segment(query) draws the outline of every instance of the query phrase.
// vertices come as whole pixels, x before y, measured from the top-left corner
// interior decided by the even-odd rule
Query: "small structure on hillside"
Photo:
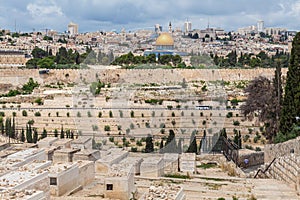
[[[132,193],[136,192],[135,191],[134,180],[134,169],[133,165],[119,164],[115,165],[112,165],[105,179],[104,180],[104,190],[105,198],[110,198],[123,200],[127,200],[132,198]]]
[[[160,177],[164,175],[164,165],[163,158],[159,157],[147,157],[146,159],[145,157],[141,165],[141,170],[140,175],[144,177]]]

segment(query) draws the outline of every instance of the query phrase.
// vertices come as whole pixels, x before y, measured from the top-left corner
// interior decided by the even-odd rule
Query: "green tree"
[[[292,45],[291,55],[290,59],[290,63],[288,69],[286,82],[285,89],[285,96],[284,94],[282,109],[280,117],[280,129],[281,133],[286,134],[292,130],[293,124],[297,124],[299,127],[300,123],[299,119],[298,122],[296,117],[299,117],[300,109],[300,66],[299,68],[300,62],[300,32],[298,32],[294,38]]]
[[[5,131],[4,122],[2,115],[0,118],[0,130],[2,135],[4,135]]]
[[[21,136],[20,140],[23,142],[25,142],[25,133],[23,127],[21,131]]]
[[[36,128],[33,130],[33,143],[37,143],[38,139],[38,132]]]
[[[48,137],[47,136],[47,132],[45,128],[44,127],[42,134],[41,135],[41,139]]]
[[[152,136],[148,134],[147,138],[146,139],[145,153],[149,153],[154,151],[154,147],[153,143]]]
[[[164,150],[162,151],[165,153],[176,153],[177,151],[177,146],[176,142],[175,135],[174,131],[171,128],[169,131],[169,134],[166,141]]]
[[[32,133],[32,129],[30,124],[29,124],[27,125],[26,126],[26,139],[28,143],[32,143],[33,142]]]
[[[63,139],[65,136],[63,128],[63,125],[61,128],[60,138]]]
[[[58,130],[56,128],[54,131],[54,137],[58,137]]]
[[[188,153],[197,153],[197,149],[196,136],[197,131],[195,130],[194,130],[191,135],[190,142],[190,144],[187,150]]]

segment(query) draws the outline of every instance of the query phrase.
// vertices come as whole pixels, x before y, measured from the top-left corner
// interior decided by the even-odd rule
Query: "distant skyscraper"
[[[260,32],[264,32],[264,21],[261,20],[257,22],[257,31]]]
[[[192,23],[191,22],[187,20],[184,24],[184,32],[187,33],[191,31],[192,29]]]
[[[78,34],[78,24],[76,24],[72,22],[68,25],[68,33],[72,36]]]

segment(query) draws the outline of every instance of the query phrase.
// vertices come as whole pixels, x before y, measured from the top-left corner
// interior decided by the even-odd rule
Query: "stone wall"
[[[265,145],[264,152],[265,152],[265,156],[264,159],[265,163],[270,163],[276,156],[276,158],[286,156],[288,156],[293,152],[298,155],[300,155],[300,137],[295,138],[297,139],[290,140],[283,143]]]
[[[297,192],[300,193],[300,156],[298,155],[292,154],[288,156],[280,157],[276,158],[275,162],[272,164],[268,170],[265,175],[268,178],[273,178],[287,183],[294,187]],[[268,165],[264,166],[267,167],[267,166]]]
[[[77,70],[64,69],[50,70],[49,74],[40,75],[38,69],[0,69],[1,78],[0,79],[0,84],[6,83],[10,83],[16,86],[20,86],[27,82],[30,77],[34,78],[34,80],[40,83],[48,84],[60,82],[70,82],[81,83],[82,81],[87,82],[91,82],[96,81],[97,78],[105,82],[124,84],[136,84],[155,83],[162,84],[182,82],[183,78],[187,81],[213,81],[217,80],[232,81],[251,80],[261,75],[270,78],[274,77],[274,69],[270,68],[256,68],[254,69],[88,69],[90,70],[84,69]],[[286,76],[287,68],[283,68],[282,71],[283,76]]]
[[[249,153],[241,154],[239,156],[239,160],[238,162],[240,167],[247,167],[256,166],[264,164],[264,152],[253,152]],[[245,159],[249,159],[247,160],[249,161],[247,165],[246,166],[244,161]]]

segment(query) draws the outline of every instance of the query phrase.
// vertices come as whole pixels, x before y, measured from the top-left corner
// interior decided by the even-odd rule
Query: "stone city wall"
[[[96,81],[98,77],[101,81],[106,82],[124,84],[135,84],[156,83],[160,84],[179,83],[184,79],[187,81],[215,81],[217,80],[232,81],[251,80],[261,75],[270,78],[274,76],[274,68],[257,68],[255,69],[77,69],[73,70],[69,69],[61,69],[53,70],[51,69],[49,74],[39,74],[39,69],[0,69],[0,84],[5,84],[10,83],[16,86],[20,86],[27,82],[30,77],[39,83],[50,84],[52,83],[63,82],[87,83]],[[282,71],[283,76],[286,76],[287,68],[283,68]]]

